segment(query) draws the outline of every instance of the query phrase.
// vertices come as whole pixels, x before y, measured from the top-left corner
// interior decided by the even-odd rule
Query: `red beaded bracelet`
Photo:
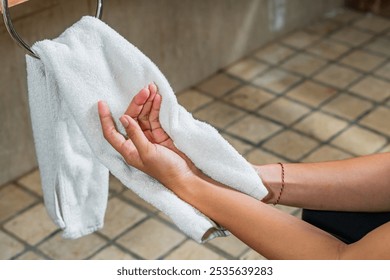
[[[284,166],[283,164],[279,162],[278,164],[281,166],[281,187],[279,195],[275,203],[273,204],[275,205],[279,203],[280,199],[284,189],[285,185],[285,173]]]

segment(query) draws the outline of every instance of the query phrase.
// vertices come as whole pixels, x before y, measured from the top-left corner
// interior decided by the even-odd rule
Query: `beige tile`
[[[140,198],[137,194],[135,194],[132,190],[128,189],[129,190],[124,191],[122,195],[122,197],[129,200],[133,203],[137,205],[142,207],[143,209],[156,213],[158,210],[153,206],[149,203]]]
[[[324,86],[314,82],[310,81],[306,81],[301,84],[295,87],[287,93],[287,96],[313,107],[317,107],[323,102],[333,96],[338,91],[333,88],[328,86]]]
[[[345,67],[337,65],[334,64],[327,67],[315,76],[314,78],[319,81],[339,88],[344,88],[346,87],[361,76],[357,71],[349,69]]]
[[[245,252],[248,248],[246,244],[245,244],[240,240],[236,237],[232,235],[225,237],[216,238],[208,243],[212,245],[227,253],[236,258],[238,257]]]
[[[32,245],[36,244],[51,234],[56,230],[57,230],[57,226],[51,221],[43,204],[39,204],[28,210],[24,212],[11,220],[4,225],[4,228],[11,232],[23,240]]]
[[[275,163],[279,162],[283,162],[284,160],[279,157],[272,154],[261,149],[257,148],[247,154],[245,157],[250,163],[258,165]]]
[[[0,254],[0,260],[5,260],[10,259],[17,254],[24,250],[24,245],[19,242],[7,234],[0,230],[0,243],[1,247]]]
[[[39,170],[38,169],[24,176],[20,179],[19,178],[18,183],[22,185],[28,189],[41,196],[42,196],[42,188]]]
[[[165,257],[165,259],[170,260],[223,260],[224,258],[216,253],[212,251],[203,245],[198,244],[192,240],[188,240],[178,248],[171,253],[169,255]]]
[[[251,80],[256,76],[265,71],[268,67],[268,65],[252,58],[248,58],[241,60],[228,68],[227,68],[226,72],[228,72],[228,73],[244,80]]]
[[[334,145],[343,149],[356,155],[364,155],[373,153],[380,149],[386,142],[386,138],[373,133],[365,129],[361,128],[357,126],[354,126],[344,132],[336,138],[331,142]]]
[[[240,258],[242,260],[267,260],[267,259],[255,251],[251,249],[249,250],[243,254]]]
[[[114,238],[125,230],[141,220],[147,216],[145,213],[138,210],[132,206],[128,204],[117,198],[113,198],[109,200],[105,217],[105,221],[103,229],[99,232],[111,238]]]
[[[111,245],[111,246],[105,248],[101,251],[92,257],[91,259],[96,260],[134,260],[135,258],[129,254],[124,252],[115,246]]]
[[[156,259],[160,257],[179,244],[185,239],[184,235],[180,234],[166,225],[154,219],[150,219],[145,222],[130,231],[118,239],[117,242],[131,251],[135,253],[145,259]]]
[[[41,244],[38,248],[44,253],[48,256],[53,259],[64,260],[72,259],[77,260],[84,259],[91,255],[105,245],[105,242],[102,238],[95,234],[91,234],[81,238],[73,240],[63,239],[60,233],[59,233],[47,241]]]
[[[244,86],[239,88],[232,93],[226,96],[224,100],[230,103],[240,107],[247,110],[254,110],[265,103],[275,97],[271,94],[261,89],[248,85]]]
[[[275,133],[281,129],[281,126],[275,124],[262,118],[250,115],[249,115],[239,121],[226,129],[227,132],[234,134],[249,141],[253,143],[257,143],[265,139],[271,135]]]
[[[314,112],[302,120],[294,126],[294,128],[305,133],[306,134],[322,141],[326,141],[327,140],[343,129],[348,126],[348,122],[340,120],[334,117],[328,115],[321,112]]]
[[[223,95],[227,92],[236,87],[240,84],[237,80],[233,79],[222,73],[215,75],[198,85],[197,88],[215,97],[219,97]]]
[[[381,150],[380,152],[383,153],[390,153],[390,144],[388,145]]]
[[[321,21],[311,24],[307,27],[305,29],[307,32],[323,36],[328,34],[340,28],[341,28],[342,24],[339,22],[331,20],[321,20]]]
[[[390,38],[385,38],[379,37],[365,46],[365,49],[367,49],[377,53],[380,54],[384,55],[388,57],[390,56]]]
[[[255,57],[271,64],[277,64],[293,54],[295,52],[294,51],[287,47],[283,46],[279,44],[274,43],[266,46],[260,49],[260,50],[255,53]]]
[[[29,206],[37,200],[31,195],[21,190],[17,186],[10,184],[0,189],[0,222],[12,216],[23,209]]]
[[[361,80],[350,88],[350,91],[367,98],[377,101],[383,101],[387,98],[390,97],[390,82],[385,81],[381,79],[376,78],[369,76],[368,76]]]
[[[388,28],[390,28],[390,20],[381,17],[370,14],[359,20],[354,23],[354,26],[367,30],[374,32],[381,32]]]
[[[349,54],[341,60],[341,63],[358,69],[364,71],[371,71],[385,61],[386,58],[363,51],[359,50],[357,50]]]
[[[27,252],[21,255],[16,259],[19,260],[42,260],[45,258],[43,258],[39,255],[38,255],[35,253],[31,251],[27,251]]]
[[[376,109],[363,118],[359,123],[375,130],[379,132],[388,136],[390,136],[390,109],[382,106]]]
[[[390,80],[390,62],[388,62],[388,63],[381,67],[377,70],[376,69],[375,74],[379,76],[387,79]]]
[[[275,69],[268,72],[261,76],[256,78],[253,80],[253,84],[270,89],[270,90],[278,93],[282,93],[283,92],[294,84],[298,82],[301,78],[295,75],[288,73],[285,71],[277,69]]]
[[[332,35],[331,38],[339,41],[352,46],[357,46],[367,42],[374,36],[366,32],[361,31],[351,27],[345,27]]]
[[[308,76],[312,74],[325,65],[327,62],[324,60],[305,53],[301,53],[291,58],[290,58],[285,62],[282,65],[283,68],[293,72]]]
[[[123,184],[115,177],[111,174],[110,173],[109,180],[109,189],[111,193],[118,193],[122,192],[125,188]]]
[[[335,148],[328,145],[325,145],[316,150],[312,153],[306,157],[304,158],[303,162],[318,162],[329,161],[346,159],[351,157],[351,155],[347,153]]]
[[[343,23],[348,23],[352,21],[356,20],[363,17],[364,14],[353,11],[351,10],[346,9],[338,11],[335,15],[334,15],[330,18],[333,20]]]
[[[297,103],[289,100],[285,98],[279,98],[258,111],[261,114],[268,117],[285,124],[288,125],[294,122],[310,111],[311,110],[304,106]]]
[[[317,44],[310,47],[306,50],[310,53],[315,54],[329,60],[334,60],[336,59],[348,51],[350,48],[343,44],[334,41],[329,39],[326,39]]]
[[[179,103],[180,104],[189,111],[193,112],[206,104],[211,102],[214,99],[210,97],[204,94],[203,94],[196,90],[187,90],[179,95],[177,98]]]
[[[226,134],[222,133],[221,135],[225,138],[224,139],[228,141],[240,154],[244,154],[250,150],[251,148],[252,150],[252,145],[246,143],[240,140]]]
[[[292,215],[299,210],[297,209],[299,208],[287,206],[279,204],[274,206],[272,205],[270,205],[270,206],[275,208],[279,210],[288,214]],[[281,199],[280,201],[282,202],[283,200]]]
[[[341,94],[321,108],[323,111],[331,113],[346,119],[351,120],[356,118],[366,112],[372,107],[372,103],[346,94]]]
[[[320,39],[321,37],[315,34],[311,34],[303,31],[298,31],[289,35],[281,40],[283,43],[292,47],[300,49],[304,48],[312,44]]]
[[[199,119],[208,123],[220,129],[224,128],[231,123],[243,116],[244,112],[231,106],[218,101],[211,104],[204,108],[198,111],[194,114],[195,118]]]
[[[304,155],[306,154],[317,146],[318,146],[318,142],[292,131],[286,130],[272,138],[267,141],[263,146],[263,147],[287,158],[293,161],[296,161]]]

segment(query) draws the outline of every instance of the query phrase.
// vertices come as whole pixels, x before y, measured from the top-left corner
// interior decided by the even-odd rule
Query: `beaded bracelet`
[[[274,204],[274,205],[278,204],[282,195],[285,185],[285,173],[284,166],[283,164],[279,162],[278,164],[281,166],[281,187],[279,195],[275,203]]]

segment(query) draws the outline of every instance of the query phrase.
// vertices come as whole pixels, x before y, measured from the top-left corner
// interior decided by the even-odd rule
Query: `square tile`
[[[368,76],[361,80],[350,88],[350,91],[364,97],[377,101],[383,101],[387,98],[390,97],[390,82],[385,81],[381,79],[376,78],[369,76]]]
[[[227,253],[236,258],[245,252],[248,248],[249,247],[236,237],[233,235],[231,235],[226,237],[215,238],[208,243],[214,246]]]
[[[39,204],[15,217],[4,225],[4,228],[11,232],[23,240],[32,245],[36,244],[57,230],[57,226],[51,221],[43,204]]]
[[[345,94],[341,94],[321,108],[323,111],[334,114],[338,116],[346,119],[351,120],[355,119],[366,112],[372,107],[372,103],[356,97],[349,95]]]
[[[357,126],[353,126],[341,134],[330,143],[345,150],[353,154],[358,155],[363,155],[370,154],[374,153],[384,146],[387,141],[385,137],[373,133],[366,129]]]
[[[279,210],[288,214],[292,215],[298,211],[298,208],[284,205],[279,204],[277,205],[271,205],[271,207],[273,207]]]
[[[26,251],[28,252],[24,253],[17,258],[17,260],[42,260],[45,258],[43,258],[39,255],[31,251]]]
[[[217,74],[197,85],[197,88],[215,97],[219,97],[225,94],[240,84],[237,80],[233,79],[222,73],[218,74]]]
[[[373,42],[371,42],[365,46],[365,49],[375,52],[379,54],[384,55],[388,57],[390,56],[390,38],[386,38],[378,37],[380,38],[376,38]]]
[[[136,204],[134,205],[140,206],[143,210],[148,211],[155,213],[159,211],[154,207],[154,206],[149,203],[145,201],[132,191],[133,190],[127,189],[129,190],[124,191],[121,196],[127,200],[130,200],[130,202]]]
[[[255,57],[273,65],[277,64],[284,60],[296,52],[289,48],[281,45],[280,44],[272,43],[262,48],[258,51],[255,53]]]
[[[167,256],[163,259],[172,260],[223,260],[224,258],[216,253],[212,251],[203,245],[197,243],[191,240],[188,240],[178,248],[172,252]]]
[[[320,39],[321,37],[315,34],[311,34],[303,31],[297,31],[280,40],[285,44],[295,48],[302,49],[307,47]]]
[[[145,259],[157,259],[178,245],[185,240],[184,236],[161,222],[154,219],[149,219],[127,233],[118,239],[117,242],[126,248]]]
[[[351,27],[345,27],[331,35],[332,40],[333,39],[351,46],[358,46],[369,41],[373,36],[373,35],[366,32],[361,31]]]
[[[383,153],[390,153],[390,144],[388,145],[381,150],[380,152]]]
[[[331,60],[335,60],[345,53],[350,50],[350,47],[349,47],[344,44],[339,43],[329,39],[325,39],[319,43],[310,47],[305,50],[308,52],[322,57],[325,59]]]
[[[22,190],[13,184],[6,185],[8,186],[0,188],[0,222],[5,220],[10,217],[16,214],[16,213],[33,204],[37,200],[33,196]]]
[[[228,68],[227,68],[226,72],[228,72],[228,73],[244,80],[251,80],[256,76],[265,71],[268,67],[268,65],[252,58],[247,58],[242,60],[241,60],[236,63]]]
[[[377,16],[370,14],[368,14],[363,18],[359,20],[354,23],[354,26],[367,30],[378,33],[383,31],[390,27],[390,20]]]
[[[342,9],[344,10],[338,10],[337,12],[330,16],[331,19],[342,23],[348,23],[363,17],[364,14],[363,13],[359,13],[352,10],[346,9]]]
[[[188,111],[193,112],[206,104],[211,102],[212,100],[213,102],[213,98],[210,97],[204,94],[203,94],[196,90],[188,90],[177,96],[177,98],[180,105],[181,105],[188,110]]]
[[[24,250],[24,245],[22,244],[18,241],[7,234],[0,230],[0,242],[1,246],[0,255],[0,260],[6,260],[10,259],[17,254]]]
[[[284,69],[304,75],[308,76],[312,74],[325,65],[327,62],[324,60],[305,53],[301,53],[287,60],[287,61],[282,64],[282,66]]]
[[[249,163],[250,162],[252,164],[259,165],[276,163],[286,161],[279,157],[261,149],[257,148],[248,153],[245,157]]]
[[[311,110],[304,106],[297,103],[289,100],[285,98],[279,98],[262,108],[258,111],[261,115],[266,116],[274,120],[282,123],[288,125],[294,122],[310,111]]]
[[[94,260],[134,260],[135,258],[129,254],[124,252],[115,246],[112,245],[105,248],[101,251],[95,255],[90,259]]]
[[[255,78],[252,82],[256,85],[266,88],[272,91],[277,93],[281,93],[283,92],[301,80],[302,79],[298,76],[288,73],[285,71],[277,69],[275,69],[266,73],[259,77]]]
[[[303,156],[309,152],[313,149],[318,146],[318,142],[307,137],[299,134],[290,130],[286,130],[272,138],[267,141],[263,146],[265,148],[275,153],[285,157],[292,161],[297,161]]]
[[[260,106],[274,98],[275,96],[261,89],[248,85],[244,85],[225,97],[224,100],[228,102],[244,109],[252,111],[256,109]]]
[[[386,58],[363,51],[359,50],[357,50],[349,54],[341,60],[341,63],[358,69],[364,71],[371,71],[385,61]]]
[[[306,81],[295,87],[287,93],[287,96],[291,98],[301,102],[312,107],[316,107],[333,96],[337,93],[336,89],[328,86],[324,86],[314,82],[310,81]]]
[[[110,193],[119,193],[125,190],[125,186],[115,177],[110,173],[109,176],[109,189]]]
[[[22,185],[33,192],[40,196],[42,196],[42,188],[39,170],[38,169],[24,176],[20,179],[18,181],[19,184]]]
[[[328,20],[323,20],[316,22],[305,28],[305,31],[309,32],[314,34],[323,36],[328,34],[340,28],[342,25],[341,23],[333,20]]]
[[[389,62],[377,70],[375,72],[376,75],[387,79],[390,80],[390,62]]]
[[[194,116],[196,118],[206,122],[220,129],[224,128],[228,125],[241,117],[245,114],[244,112],[231,106],[218,101],[211,104],[203,108],[195,113]]]
[[[317,80],[324,83],[340,88],[344,88],[356,80],[361,76],[361,74],[354,70],[349,69],[345,67],[334,64],[327,67],[314,77]]]
[[[340,150],[328,145],[324,145],[316,150],[312,153],[303,159],[303,162],[319,162],[330,161],[346,159],[351,157],[351,155],[350,154]]]
[[[273,134],[280,130],[282,127],[278,125],[264,119],[252,115],[248,115],[236,123],[226,129],[227,132],[234,134],[241,138],[243,138],[253,143],[258,143]]]
[[[255,251],[251,249],[246,252],[240,257],[240,260],[267,260],[267,259]]]
[[[47,241],[41,244],[38,248],[44,253],[48,256],[53,259],[62,260],[76,260],[85,259],[104,246],[105,242],[102,238],[95,234],[91,234],[81,238],[73,240],[65,239],[62,238],[60,232]]]
[[[103,229],[102,228],[100,232],[108,237],[113,238],[115,237],[147,216],[144,212],[138,210],[134,207],[130,205],[115,197],[108,201],[107,209],[105,217],[105,221]]]
[[[359,123],[372,129],[377,131],[390,137],[390,109],[382,106],[378,107],[378,108],[371,112],[362,119],[361,119]]]
[[[224,133],[221,133],[221,134],[225,140],[227,140],[240,154],[244,154],[250,150],[253,146],[242,141],[238,139],[228,135]]]
[[[348,122],[344,121],[328,115],[321,112],[314,112],[302,120],[294,126],[294,128],[305,133],[310,136],[320,140],[321,141],[326,141],[340,131],[347,127]]]

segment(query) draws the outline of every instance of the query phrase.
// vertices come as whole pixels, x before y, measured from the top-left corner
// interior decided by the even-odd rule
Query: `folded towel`
[[[260,179],[250,164],[220,136],[214,128],[207,124],[194,119],[191,114],[178,104],[174,93],[165,77],[154,64],[140,51],[103,22],[93,17],[86,16],[69,28],[60,36],[53,40],[46,40],[35,43],[32,49],[40,56],[40,60],[27,56],[29,100],[37,156],[41,174],[44,200],[50,216],[56,224],[64,230],[63,237],[68,238],[77,238],[102,228],[108,195],[108,177],[109,171],[134,192],[170,217],[181,230],[198,242],[203,242],[218,236],[225,236],[227,232],[194,208],[181,200],[174,194],[148,175],[127,165],[121,156],[103,138],[97,110],[97,100],[106,100],[121,133],[126,134],[118,119],[125,111],[129,103],[139,90],[152,82],[156,84],[162,97],[160,116],[161,125],[173,140],[176,146],[190,158],[199,169],[212,178],[222,183],[259,199],[263,198],[267,192]]]

